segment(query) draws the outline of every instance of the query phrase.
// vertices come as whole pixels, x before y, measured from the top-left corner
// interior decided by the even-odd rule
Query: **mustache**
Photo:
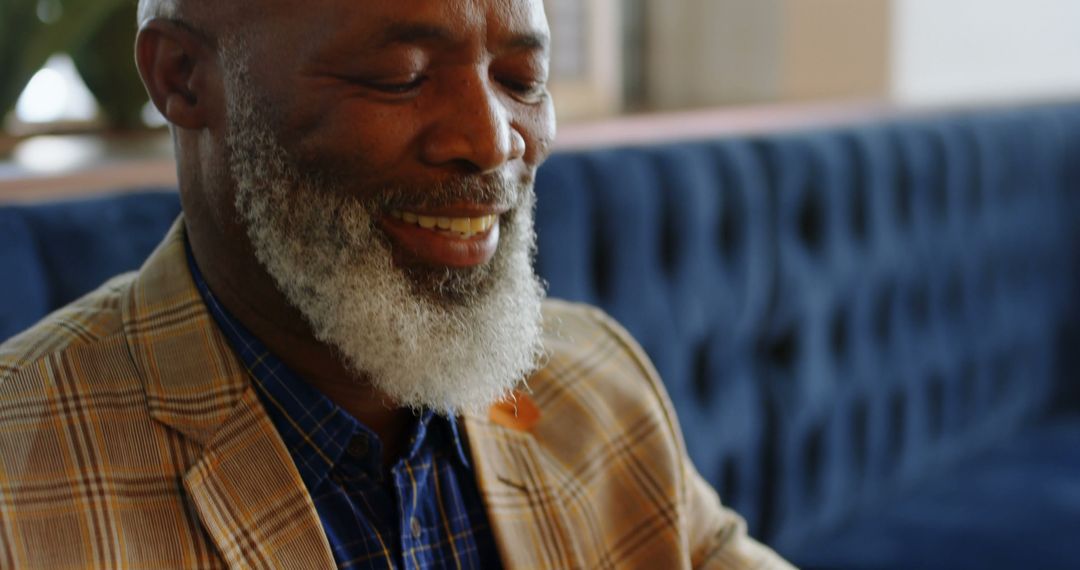
[[[500,209],[512,210],[527,204],[532,192],[532,181],[512,181],[499,174],[486,174],[462,176],[426,183],[398,184],[387,185],[375,192],[370,192],[363,202],[370,211],[382,211],[422,209],[434,209],[467,203],[491,206]]]

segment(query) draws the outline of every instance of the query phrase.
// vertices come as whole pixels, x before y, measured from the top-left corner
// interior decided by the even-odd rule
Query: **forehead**
[[[497,41],[513,35],[529,35],[547,37],[549,33],[542,0],[252,0],[260,9],[243,11],[256,14],[248,23],[257,30],[264,27],[274,30],[286,28],[311,34],[308,38],[323,40],[346,39],[356,43],[373,44],[394,39],[395,35],[421,34],[438,30],[454,39],[467,39],[481,37]]]

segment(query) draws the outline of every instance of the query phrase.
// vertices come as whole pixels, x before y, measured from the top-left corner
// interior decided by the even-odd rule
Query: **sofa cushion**
[[[0,340],[9,338],[53,309],[50,300],[51,285],[42,266],[34,236],[21,211],[10,209],[0,209],[0,258],[4,265],[3,277],[0,281],[0,312]]]
[[[169,226],[179,213],[179,197],[175,191],[124,195],[105,200],[97,199],[40,205],[26,208],[25,217],[37,238],[43,266],[52,285],[51,306],[59,307],[75,299],[115,275],[138,268],[163,237]]]
[[[1045,570],[1075,568],[1080,558],[1080,446],[1080,416],[1060,418],[1026,430],[995,447],[992,452],[965,463],[963,467],[918,484],[915,488],[880,505],[867,505],[862,514],[826,536],[814,538],[783,553],[803,569],[939,569],[978,568],[984,570],[1030,568]]]
[[[137,269],[162,238],[180,210],[178,194],[174,191],[153,191],[54,203],[0,207],[0,256],[6,268],[15,268],[0,279],[0,298],[8,300],[0,304],[0,342],[29,327],[49,312],[74,300],[117,274]]]

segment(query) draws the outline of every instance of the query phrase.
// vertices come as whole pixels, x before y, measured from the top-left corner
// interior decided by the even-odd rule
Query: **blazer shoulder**
[[[89,346],[115,336],[123,331],[122,308],[123,299],[134,278],[134,272],[112,278],[94,291],[50,314],[30,328],[0,344],[0,391],[9,380],[51,356],[77,348]]]
[[[556,300],[545,301],[544,312],[545,344],[547,351],[547,361],[540,371],[531,378],[529,383],[537,403],[552,422],[549,426],[554,428],[591,425],[602,419],[595,427],[604,430],[637,417],[659,429],[672,451],[678,453],[682,451],[681,432],[670,398],[652,362],[637,342],[617,321],[600,309],[589,305]],[[603,418],[619,420],[616,424],[603,425]]]

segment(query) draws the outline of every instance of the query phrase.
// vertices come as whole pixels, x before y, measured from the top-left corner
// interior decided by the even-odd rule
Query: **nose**
[[[526,151],[526,143],[522,134],[515,129],[510,113],[486,78],[478,74],[447,91],[438,119],[430,126],[422,143],[422,159],[429,165],[454,168],[472,173],[485,173],[497,170],[507,163],[522,158]]]

